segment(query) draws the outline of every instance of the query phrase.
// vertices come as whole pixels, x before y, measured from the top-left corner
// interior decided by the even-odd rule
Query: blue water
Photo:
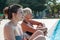
[[[50,40],[60,40],[60,20],[59,20],[57,25],[56,26],[56,27],[51,37],[50,36]]]

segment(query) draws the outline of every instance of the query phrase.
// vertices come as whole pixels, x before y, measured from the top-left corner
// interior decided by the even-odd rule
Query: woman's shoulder
[[[5,24],[4,28],[5,30],[10,29],[12,29],[10,23],[9,22]]]

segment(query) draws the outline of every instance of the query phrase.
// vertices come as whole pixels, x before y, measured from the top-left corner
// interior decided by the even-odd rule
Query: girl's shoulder
[[[7,29],[5,30],[9,29],[8,30],[11,29],[12,29],[11,24],[10,26],[10,22],[9,22],[5,24],[4,29]]]

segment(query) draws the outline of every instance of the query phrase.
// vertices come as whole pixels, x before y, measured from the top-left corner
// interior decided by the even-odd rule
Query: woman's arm
[[[28,21],[34,25],[39,25],[43,26],[43,23],[37,21],[31,20]]]
[[[5,40],[15,40],[14,32],[12,28],[8,26],[5,26],[4,29],[4,36]]]
[[[42,30],[46,36],[47,32],[47,28],[46,28],[44,23],[39,22],[32,20],[30,20],[28,21],[34,25],[38,25],[37,26],[36,30]]]
[[[23,22],[21,25],[24,32],[28,31],[34,33],[36,30],[30,27],[25,23]]]

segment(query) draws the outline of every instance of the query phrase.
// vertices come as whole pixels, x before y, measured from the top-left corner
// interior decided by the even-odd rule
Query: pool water
[[[60,40],[60,20],[59,20],[57,25],[56,26],[56,27],[51,37],[50,36],[50,40]]]

